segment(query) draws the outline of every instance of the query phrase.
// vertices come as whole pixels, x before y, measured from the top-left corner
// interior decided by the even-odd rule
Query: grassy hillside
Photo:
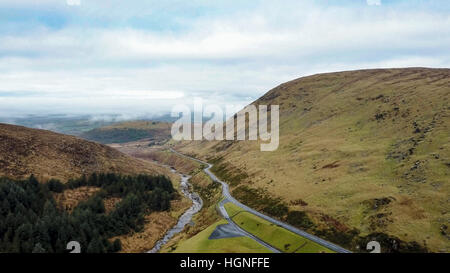
[[[128,122],[118,123],[99,128],[94,129],[81,134],[81,137],[102,143],[123,143],[146,139],[150,139],[155,143],[159,143],[164,141],[170,137],[170,131],[171,127],[170,123],[151,121],[132,121]]]
[[[215,163],[214,171],[231,184],[234,195],[244,203],[310,231],[327,239],[356,250],[363,246],[362,241],[374,238],[382,241],[382,248],[391,251],[400,250],[404,251],[425,248],[431,251],[450,251],[450,240],[448,226],[450,219],[449,201],[450,185],[450,121],[449,117],[450,69],[411,68],[407,69],[385,69],[354,71],[315,75],[290,81],[275,88],[253,103],[267,105],[280,104],[280,146],[275,152],[261,152],[259,142],[189,142],[179,143],[176,148],[182,152],[192,154]]]
[[[257,216],[242,209],[231,202],[225,204],[225,208],[233,221],[243,229],[247,231],[280,250],[287,253],[331,253],[334,252],[316,243],[285,229],[267,221]]]
[[[55,178],[64,181],[81,176],[83,174],[90,174],[94,172],[103,173],[108,173],[137,174],[141,173],[154,174],[160,173],[161,168],[151,163],[132,158],[112,148],[96,143],[84,140],[75,137],[55,133],[43,130],[31,129],[19,126],[0,124],[0,176],[6,176],[11,178],[20,179],[33,174],[41,180],[46,180],[50,178]]]
[[[185,241],[183,241],[177,245],[175,249],[169,249],[165,248],[162,252],[182,253],[270,253],[269,250],[252,239],[243,236],[241,237],[236,237],[216,239],[209,239],[209,237],[218,225],[227,224],[227,220],[219,220],[219,221],[211,225],[199,233]]]

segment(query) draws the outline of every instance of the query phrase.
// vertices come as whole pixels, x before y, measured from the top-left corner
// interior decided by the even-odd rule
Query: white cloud
[[[81,0],[66,0],[67,5],[72,6],[77,6],[81,5]]]
[[[372,6],[373,5],[380,6],[381,4],[381,0],[366,0],[367,4]]]
[[[113,28],[77,26],[73,24],[60,28],[35,27],[32,32],[0,34],[0,102],[2,113],[26,111],[61,111],[87,113],[118,112],[132,114],[136,112],[153,112],[170,109],[170,104],[188,100],[192,96],[201,96],[212,101],[221,103],[238,102],[244,103],[256,98],[278,84],[307,74],[362,68],[420,66],[448,67],[450,60],[450,15],[410,9],[381,9],[338,7],[324,7],[297,1],[286,1],[284,5],[265,2],[256,9],[217,16],[201,16],[184,22],[184,29],[175,31],[158,31],[146,28],[118,27]],[[2,96],[2,92],[17,92],[16,96]]]

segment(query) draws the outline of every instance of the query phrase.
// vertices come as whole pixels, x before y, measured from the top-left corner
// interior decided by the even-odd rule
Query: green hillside
[[[171,126],[170,123],[151,121],[129,121],[114,124],[98,128],[85,132],[80,136],[86,139],[106,144],[115,143],[123,143],[146,139],[150,139],[156,143],[162,143],[170,137],[170,130]]]
[[[275,152],[260,152],[260,142],[184,142],[177,145],[179,151],[197,156],[215,163],[214,172],[231,184],[233,195],[248,205],[298,226],[327,239],[356,250],[362,246],[361,242],[373,238],[381,241],[386,251],[412,251],[423,248],[433,251],[450,251],[450,239],[448,228],[450,217],[449,203],[450,185],[450,120],[449,116],[450,80],[450,69],[409,68],[405,69],[384,69],[353,71],[315,75],[294,80],[274,88],[254,103],[266,105],[275,104],[280,105],[280,146]]]

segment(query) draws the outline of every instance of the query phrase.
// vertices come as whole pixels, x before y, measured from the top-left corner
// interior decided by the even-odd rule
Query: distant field
[[[149,139],[153,141],[153,144],[160,144],[170,138],[170,123],[165,122],[147,121],[129,121],[125,122],[117,123],[102,127],[93,129],[82,134],[81,137],[90,140],[106,144],[115,143],[122,143],[131,142],[144,139]]]
[[[270,253],[270,251],[255,241],[247,237],[240,237],[217,239],[208,239],[211,234],[217,226],[223,224],[227,224],[227,220],[220,220],[207,228],[201,232],[189,239],[180,243],[173,252],[178,253],[250,253]]]
[[[334,252],[318,244],[278,226],[271,223],[255,215],[245,211],[231,203],[226,203],[225,207],[228,213],[235,223],[245,230],[253,234],[262,240],[279,249],[284,252],[293,253],[317,253],[324,252],[331,253]]]
[[[87,131],[97,128],[112,124],[112,121],[102,120],[96,120],[89,116],[79,116],[75,117],[60,115],[48,116],[29,116],[21,118],[15,118],[11,119],[5,118],[0,117],[0,122],[9,124],[25,126],[25,127],[48,130],[64,134],[73,135],[77,136]]]

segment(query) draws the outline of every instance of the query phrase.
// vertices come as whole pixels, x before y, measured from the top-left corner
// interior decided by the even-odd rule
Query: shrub
[[[62,184],[59,180],[51,179],[51,180],[47,182],[47,186],[50,191],[58,193],[61,193],[65,188],[64,184]]]
[[[314,223],[312,222],[304,211],[290,211],[287,215],[286,221],[290,224],[297,227],[304,229],[308,229],[314,226]]]

